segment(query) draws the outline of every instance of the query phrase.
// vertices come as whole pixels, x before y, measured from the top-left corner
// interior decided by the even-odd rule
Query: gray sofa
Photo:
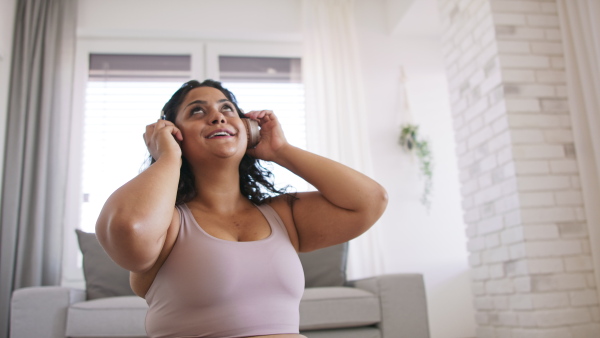
[[[345,282],[345,260],[346,244],[307,254],[300,254],[304,266],[307,286],[300,305],[300,332],[310,338],[425,338],[429,336],[425,289],[422,276],[418,274],[402,274],[388,275],[349,282]],[[80,246],[84,255],[84,272],[86,279],[86,290],[61,287],[33,287],[16,290],[13,294],[11,306],[10,338],[119,337],[145,337],[144,321],[147,308],[145,300],[130,294],[128,287],[125,292],[114,288],[116,283],[110,281],[121,279],[119,287],[123,287],[123,280],[127,277],[125,271],[120,271],[118,276],[106,269],[98,271],[94,270],[101,266],[118,269],[106,262],[107,256],[102,256],[103,261],[98,260],[99,254],[90,255],[90,248],[99,251],[94,235],[78,233]],[[99,277],[109,277],[102,282]],[[86,236],[88,241],[81,241]]]

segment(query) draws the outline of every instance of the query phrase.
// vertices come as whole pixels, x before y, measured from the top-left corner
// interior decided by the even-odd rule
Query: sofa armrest
[[[10,326],[10,338],[19,338],[36,337],[43,338],[65,338],[67,310],[70,305],[74,303],[84,301],[86,297],[85,290],[53,286],[47,287],[33,287],[18,289],[13,292],[11,303]]]
[[[427,338],[430,336],[428,318],[426,295],[423,277],[421,274],[391,274],[349,282],[354,287],[368,291],[378,295],[380,300],[381,312],[382,319],[378,326],[382,333],[382,338]]]

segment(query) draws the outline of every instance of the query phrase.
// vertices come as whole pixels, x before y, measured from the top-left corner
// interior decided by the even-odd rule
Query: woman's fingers
[[[155,123],[151,124],[146,127],[146,133],[150,132],[151,135],[158,133],[162,130],[168,132],[174,136],[176,140],[181,141],[183,140],[182,133],[172,122],[160,119]]]
[[[280,124],[272,110],[258,110],[254,111],[251,111],[246,114],[246,117],[257,120],[261,128],[260,133],[261,139],[257,146],[253,149],[248,149],[248,154],[260,159],[272,161],[276,159],[278,151],[287,144],[287,142]]]
[[[171,122],[160,119],[156,122],[146,126],[146,131],[143,135],[144,140],[151,155],[154,159],[158,159],[159,156],[166,151],[180,151],[179,143],[184,140],[181,131]]]
[[[181,130],[175,126],[176,125],[171,122],[162,120],[158,120],[163,122],[156,128],[167,128],[167,129],[176,140],[180,142],[183,141],[183,135],[181,134]],[[159,123],[161,122],[156,122]]]
[[[272,110],[254,110],[256,111],[251,111],[245,114],[248,117],[255,120],[258,120],[260,124],[268,122],[268,121],[276,119],[276,118]]]

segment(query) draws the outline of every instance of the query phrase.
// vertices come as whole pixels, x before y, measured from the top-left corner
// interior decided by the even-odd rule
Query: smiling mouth
[[[228,132],[222,131],[221,132],[217,132],[213,134],[206,138],[210,139],[216,137],[233,136],[235,135]]]

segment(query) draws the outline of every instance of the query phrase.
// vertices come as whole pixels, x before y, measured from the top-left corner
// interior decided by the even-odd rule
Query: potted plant
[[[432,182],[432,171],[433,167],[432,162],[433,158],[428,141],[423,139],[419,132],[419,126],[414,124],[407,123],[402,125],[399,141],[400,145],[409,152],[413,153],[418,158],[420,170],[424,180],[424,186],[420,201],[429,210],[431,206]]]

